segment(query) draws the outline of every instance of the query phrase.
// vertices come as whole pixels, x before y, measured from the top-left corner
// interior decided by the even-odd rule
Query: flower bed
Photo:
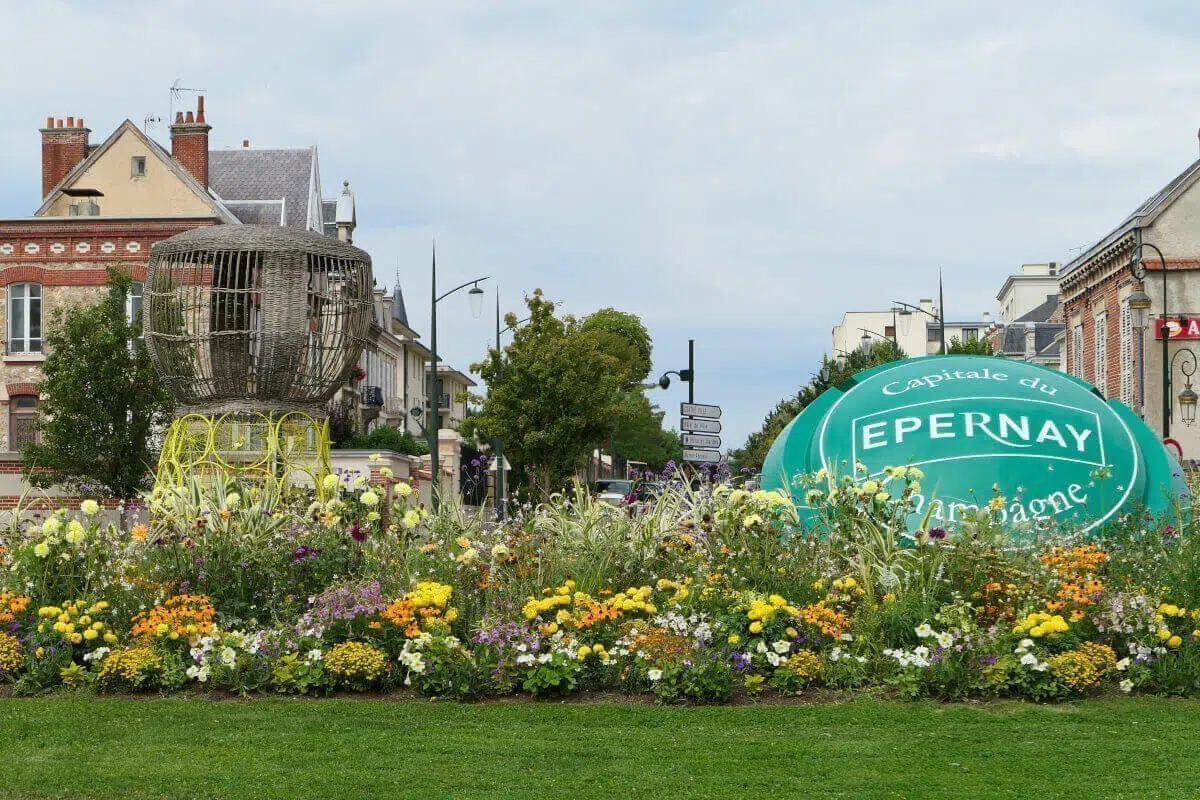
[[[904,503],[919,487],[920,471],[897,468],[882,482],[813,476],[807,502],[824,504],[820,535],[799,531],[795,506],[781,495],[720,485],[695,491],[679,484],[651,504],[621,509],[594,503],[583,492],[552,498],[498,527],[450,508],[429,516],[404,483],[384,489],[333,477],[319,500],[311,495],[276,496],[233,482],[201,482],[148,496],[149,525],[104,525],[95,504],[11,524],[0,536],[0,677],[25,694],[61,687],[102,691],[176,691],[195,688],[304,694],[408,688],[424,695],[468,699],[523,693],[540,699],[587,691],[651,693],[661,702],[725,702],[738,695],[798,695],[823,686],[846,691],[879,686],[900,697],[1008,696],[1047,700],[1110,692],[1193,694],[1200,690],[1200,542],[1190,530],[1129,516],[1099,539],[1083,541],[1042,521],[1014,534],[998,525],[993,504],[962,519],[957,530],[903,531]]]

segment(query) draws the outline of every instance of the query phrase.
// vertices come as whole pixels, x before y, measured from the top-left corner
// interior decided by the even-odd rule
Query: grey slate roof
[[[1059,303],[1057,294],[1047,295],[1047,300],[1017,319],[1016,322],[1049,322],[1058,307]]]
[[[409,324],[407,313],[402,292],[398,284],[394,287],[392,310],[392,316],[393,320],[398,321],[407,328],[412,328]]]
[[[230,208],[244,224],[259,224],[262,216],[256,205],[237,204],[239,200],[283,200],[286,207],[286,228],[306,229],[316,156],[315,147],[297,149],[246,149],[214,150],[209,153],[209,186]],[[269,224],[279,225],[279,206],[275,204],[276,216]]]
[[[1038,356],[1057,356],[1061,345],[1060,335],[1065,329],[1065,325],[1061,323],[1038,322],[1034,324],[1034,343],[1035,351]],[[1004,327],[1001,342],[1001,353],[1008,356],[1023,355],[1025,350],[1026,324],[1015,323]]]
[[[283,218],[284,208],[284,200],[281,198],[274,201],[249,203],[225,200],[225,204],[236,217],[244,224],[280,226]]]
[[[1138,228],[1148,226],[1167,207],[1200,178],[1200,158],[1192,163],[1160,190],[1147,199],[1115,228],[1059,270],[1059,275],[1065,277],[1089,261],[1096,255]]]

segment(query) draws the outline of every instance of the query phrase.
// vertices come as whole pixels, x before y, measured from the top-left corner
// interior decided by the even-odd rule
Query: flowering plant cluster
[[[406,691],[465,700],[498,695],[562,696],[582,691],[625,692],[667,702],[724,702],[734,698],[876,688],[903,697],[1005,696],[1052,700],[1109,692],[1195,694],[1200,683],[1200,543],[1189,521],[1161,528],[1152,520],[1129,515],[1086,542],[1067,526],[1015,539],[994,524],[988,503],[962,525],[908,530],[904,525],[923,476],[918,468],[894,467],[877,477],[806,475],[804,498],[724,484],[673,481],[659,497],[624,510],[593,502],[583,490],[526,504],[500,525],[448,505],[430,514],[406,483],[369,484],[362,476],[332,475],[290,495],[214,477],[151,494],[144,519],[114,523],[95,503],[45,514],[18,514],[0,534],[0,680],[25,693],[61,687],[104,692],[203,690],[308,694],[338,691]],[[817,536],[801,527],[798,503],[820,511],[827,523]]]

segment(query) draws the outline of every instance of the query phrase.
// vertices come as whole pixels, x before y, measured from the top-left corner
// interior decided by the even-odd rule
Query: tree
[[[626,394],[625,401],[627,408],[612,435],[612,451],[626,461],[641,461],[652,467],[660,468],[671,460],[679,461],[682,457],[682,445],[680,436],[675,430],[665,430],[662,424],[666,413],[650,402],[643,392],[631,392]]]
[[[543,491],[551,491],[582,467],[593,447],[606,440],[626,411],[625,396],[631,370],[618,351],[629,352],[613,345],[617,339],[607,325],[586,327],[573,316],[555,317],[555,304],[538,291],[526,298],[530,321],[517,329],[512,342],[501,351],[490,349],[487,360],[470,367],[488,383],[488,393],[478,413],[464,429],[464,435],[476,434],[486,439],[505,438],[505,456],[522,466]],[[516,326],[516,315],[509,314],[506,323]]]
[[[627,384],[631,387],[646,381],[652,367],[652,339],[638,316],[607,307],[585,317],[580,329],[599,338],[602,347],[626,367],[628,375]]]
[[[731,467],[735,470],[761,471],[764,460],[776,438],[794,418],[827,389],[841,384],[859,372],[881,364],[905,358],[903,351],[890,341],[876,341],[866,354],[856,349],[840,360],[823,356],[821,371],[792,397],[781,400],[767,416],[759,430],[751,434],[743,448],[733,451],[730,456]]]
[[[172,398],[162,385],[141,340],[141,319],[127,320],[126,304],[131,282],[124,275],[111,275],[108,293],[98,304],[72,306],[54,314],[46,338],[48,354],[43,364],[44,378],[40,385],[43,414],[36,426],[42,441],[28,446],[22,454],[27,480],[40,487],[91,485],[96,493],[130,499],[148,487],[155,457],[150,445],[155,433],[169,422],[173,408]]]
[[[968,340],[964,343],[958,336],[951,339],[947,349],[947,354],[980,355],[993,355],[994,351],[991,342],[983,338],[976,338]]]

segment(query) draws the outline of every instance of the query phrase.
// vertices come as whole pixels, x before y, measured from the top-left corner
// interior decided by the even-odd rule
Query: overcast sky
[[[319,145],[325,195],[349,179],[358,199],[358,243],[372,254],[380,284],[400,276],[414,327],[428,335],[429,243],[436,236],[442,286],[490,274],[508,311],[536,287],[577,315],[608,305],[640,314],[655,339],[655,372],[685,367],[687,338],[696,338],[697,400],[725,407],[725,444],[738,447],[778,400],[808,381],[842,313],[932,295],[943,267],[949,316],[973,318],[995,307],[995,292],[1022,262],[1069,260],[1196,158],[1200,107],[1200,15],[1190,2],[717,2],[710,0],[423,2],[23,2],[0,0],[0,217],[30,214],[40,203],[39,129],[47,115],[84,117],[100,142],[124,119],[164,118],[150,133],[166,144],[170,84],[205,89],[213,147]],[[442,303],[438,338],[447,361],[465,369],[495,336],[490,315],[472,320],[465,297]],[[675,422],[683,388],[655,394]]]

